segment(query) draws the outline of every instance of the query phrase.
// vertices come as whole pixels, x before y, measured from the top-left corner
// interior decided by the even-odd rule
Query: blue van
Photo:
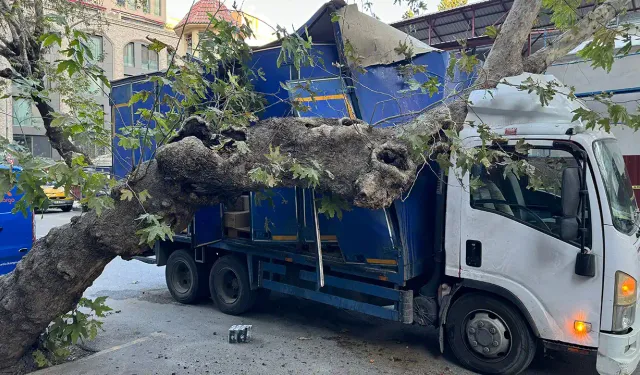
[[[32,211],[29,211],[26,217],[21,213],[11,213],[17,201],[23,196],[18,192],[16,187],[3,196],[0,202],[0,275],[11,272],[22,258],[31,248],[35,240],[35,219]],[[18,174],[21,169],[19,167],[13,167],[13,171]],[[10,167],[0,165],[0,169],[7,169]]]

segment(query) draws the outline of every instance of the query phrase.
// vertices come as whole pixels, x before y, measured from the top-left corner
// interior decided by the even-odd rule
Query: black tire
[[[449,346],[462,365],[474,371],[484,374],[518,374],[527,368],[535,356],[537,347],[535,339],[526,321],[515,307],[506,301],[489,295],[478,293],[470,293],[462,296],[452,305],[447,316],[446,329]]]
[[[65,206],[67,207],[63,207],[60,209],[64,212],[70,212],[72,210],[73,206]]]
[[[226,314],[233,315],[239,315],[248,311],[255,305],[258,295],[257,290],[251,290],[246,262],[241,261],[240,259],[232,255],[227,255],[218,259],[214,264],[211,270],[209,278],[209,287],[212,298],[220,311]]]
[[[168,289],[175,300],[184,304],[192,304],[199,301],[207,290],[207,274],[202,265],[196,263],[191,253],[184,249],[180,249],[173,252],[168,258],[165,270],[165,277]]]

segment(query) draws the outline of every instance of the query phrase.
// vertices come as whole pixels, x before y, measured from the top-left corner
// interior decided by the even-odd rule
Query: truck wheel
[[[170,292],[174,299],[179,302],[185,304],[192,304],[198,301],[202,296],[202,290],[207,288],[206,279],[206,272],[195,261],[192,255],[184,249],[180,249],[173,252],[169,257],[166,264],[165,275],[167,285]]]
[[[67,207],[63,207],[60,209],[64,212],[70,212],[72,210],[73,206],[65,206]]]
[[[525,370],[532,361],[537,349],[536,343],[527,323],[516,309],[509,304],[499,299],[483,294],[474,294],[462,295],[451,307],[447,317],[446,330],[449,344],[454,354],[464,366],[477,372],[488,374],[517,374]]]
[[[232,315],[239,315],[251,309],[255,303],[258,295],[257,290],[251,290],[249,280],[247,265],[236,257],[231,255],[227,255],[218,259],[212,267],[209,279],[209,286],[212,298],[221,312]]]

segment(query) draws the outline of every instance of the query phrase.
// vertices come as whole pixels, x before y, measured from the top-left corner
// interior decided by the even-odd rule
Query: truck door
[[[0,275],[5,274],[12,271],[21,259],[32,246],[33,238],[33,214],[30,212],[26,217],[21,213],[12,214],[11,210],[15,207],[15,203],[21,198],[16,188],[4,195],[0,204]]]
[[[562,174],[565,168],[579,166],[579,162],[565,149],[554,149],[550,141],[538,141],[523,159],[534,166],[543,183],[542,187],[536,190],[530,189],[528,176],[518,176],[499,165],[488,168],[475,166],[470,174],[482,182],[482,186],[474,190],[459,188],[461,232],[459,277],[488,285],[498,286],[517,297],[529,314],[542,338],[597,348],[600,322],[603,268],[602,234],[597,195],[590,172],[587,172],[588,202],[587,224],[588,230],[587,245],[597,257],[596,277],[577,276],[574,272],[579,243],[561,240],[556,218],[561,216]],[[592,323],[592,332],[585,335],[574,334],[574,324],[576,320]],[[468,173],[464,180],[467,187],[470,178]]]
[[[192,229],[192,244],[194,248],[197,247],[213,243],[222,239],[223,235],[222,212],[222,204],[216,204],[218,205],[204,207],[200,209],[195,213],[194,218],[191,224]]]

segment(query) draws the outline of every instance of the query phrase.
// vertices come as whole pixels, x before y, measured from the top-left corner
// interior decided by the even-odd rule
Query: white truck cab
[[[465,365],[487,373],[510,373],[522,371],[534,356],[530,352],[518,353],[519,348],[530,346],[536,336],[549,348],[597,354],[597,369],[600,374],[631,374],[640,362],[640,322],[637,318],[637,281],[640,277],[640,241],[638,210],[623,159],[614,136],[601,131],[587,130],[579,121],[573,122],[574,110],[585,105],[559,93],[543,108],[538,97],[515,88],[527,78],[545,82],[555,80],[554,76],[525,74],[509,78],[495,89],[474,91],[471,95],[468,121],[485,124],[508,141],[496,146],[514,150],[517,141],[523,139],[532,147],[518,156],[535,168],[543,183],[540,189],[530,189],[528,177],[517,175],[504,166],[474,167],[459,183],[450,178],[446,201],[445,275],[470,288],[487,291],[488,300],[455,298],[441,320],[454,353]],[[460,134],[468,147],[479,146],[481,141],[475,128],[469,127]],[[498,293],[518,308],[505,312],[489,300]],[[468,188],[470,178],[479,178],[483,186],[472,191]],[[457,293],[455,285],[450,295]]]

